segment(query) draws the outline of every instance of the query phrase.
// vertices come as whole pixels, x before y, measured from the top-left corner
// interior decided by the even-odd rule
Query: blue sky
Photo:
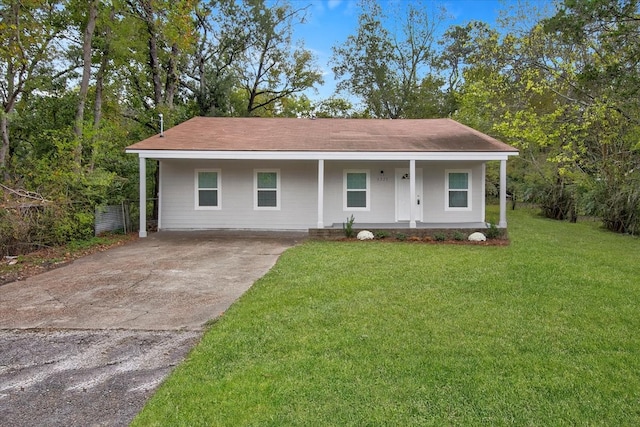
[[[359,10],[357,0],[291,0],[294,7],[303,7],[308,6],[305,23],[295,26],[295,37],[304,40],[305,47],[314,53],[320,66],[324,73],[325,84],[318,88],[320,93],[306,92],[307,96],[314,100],[319,100],[327,98],[335,92],[335,83],[330,61],[332,54],[332,47],[344,42],[348,36],[356,33]],[[494,25],[500,11],[509,2],[505,0],[449,0],[445,1],[421,0],[429,8],[444,7],[450,17],[443,25],[442,32],[451,25],[464,24],[472,20],[480,20]],[[384,10],[401,7],[409,0],[379,0]]]

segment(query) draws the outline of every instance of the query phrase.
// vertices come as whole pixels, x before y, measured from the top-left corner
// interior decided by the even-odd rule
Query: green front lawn
[[[210,328],[198,346],[153,397],[132,425],[318,426],[409,425],[640,425],[640,239],[600,231],[595,223],[568,224],[542,219],[525,210],[509,212],[511,245],[506,247],[466,246],[441,244],[366,242],[309,242],[285,252],[275,267]]]

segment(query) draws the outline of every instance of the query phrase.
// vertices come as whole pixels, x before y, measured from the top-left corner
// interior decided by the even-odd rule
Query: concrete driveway
[[[272,267],[281,253],[305,238],[307,233],[216,232],[161,232],[125,245],[77,260],[71,264],[22,281],[0,286],[0,426],[48,425],[127,426],[165,377],[199,339],[207,322],[219,316],[260,277]]]

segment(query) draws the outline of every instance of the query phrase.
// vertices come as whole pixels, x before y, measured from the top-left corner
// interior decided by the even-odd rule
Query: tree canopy
[[[432,69],[435,59],[436,30],[444,18],[440,15],[434,16],[420,4],[408,3],[404,15],[389,17],[377,2],[364,0],[360,3],[362,11],[359,16],[357,34],[349,36],[342,45],[334,47],[333,70],[339,81],[338,89],[355,95],[361,99],[371,116],[379,118],[421,118],[440,117],[443,113],[439,100],[441,79]],[[390,31],[390,27],[400,28],[395,32]]]

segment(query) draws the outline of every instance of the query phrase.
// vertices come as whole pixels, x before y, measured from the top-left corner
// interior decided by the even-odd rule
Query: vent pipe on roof
[[[159,114],[160,124],[160,137],[164,137],[163,120],[163,114],[161,113]]]

